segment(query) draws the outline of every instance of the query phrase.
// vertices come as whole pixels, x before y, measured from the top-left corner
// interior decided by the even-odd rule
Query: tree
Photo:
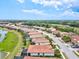
[[[48,24],[46,24],[46,28],[50,28],[51,26]]]
[[[49,36],[47,35],[46,34],[45,38],[49,39]]]
[[[23,42],[24,46],[26,46],[26,39],[24,39]]]
[[[68,36],[63,36],[62,39],[66,42],[70,42],[71,40],[72,39]]]
[[[61,36],[59,32],[55,34],[57,35],[55,36],[60,37]]]
[[[60,51],[57,49],[55,49],[55,56],[57,57],[61,57]]]

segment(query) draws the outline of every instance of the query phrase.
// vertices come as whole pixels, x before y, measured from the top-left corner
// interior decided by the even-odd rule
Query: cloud
[[[65,16],[74,16],[74,12],[72,11],[67,10],[65,11],[60,15]]]
[[[39,15],[43,15],[47,16],[47,14],[40,10],[35,9],[31,9],[29,10],[23,9],[22,12],[29,13],[31,13]]]
[[[63,13],[59,14],[59,17],[63,17],[67,16],[72,17],[79,18],[79,13],[75,12],[70,9],[71,10],[65,10]]]
[[[53,6],[57,8],[58,5],[62,5],[62,3],[58,0],[32,0],[33,3],[42,4],[40,5],[47,6]]]
[[[20,3],[24,3],[26,1],[24,0],[16,0]]]
[[[74,3],[78,1],[79,0],[32,0],[33,3],[39,4],[44,6],[44,7],[48,6],[49,7],[53,7],[57,9],[55,10],[58,10],[64,8],[66,9],[71,7],[75,4]],[[61,8],[60,9],[60,7],[61,7]]]
[[[58,18],[62,18],[66,16],[70,17],[71,18],[75,17],[75,18],[79,18],[79,13],[78,13],[79,12],[79,8],[77,7],[74,8],[74,6],[78,6],[79,4],[78,4],[78,0],[32,0],[33,3],[35,3],[35,4],[40,4],[41,6],[43,6],[43,7],[50,7],[51,9],[54,9],[52,7],[54,7],[56,9],[57,12],[56,13],[55,12],[53,13],[53,10],[52,11],[51,13],[48,13],[48,12],[46,13],[44,12],[44,10],[43,11],[42,10],[38,10],[38,9],[30,9],[29,11],[28,9],[23,9],[22,12],[24,12],[24,13],[32,13],[32,14],[36,14],[36,15],[43,15],[43,16],[49,17],[49,18],[57,18],[58,17]],[[73,8],[72,7],[73,7]],[[57,10],[58,10],[58,11]],[[57,13],[58,12],[58,13]],[[58,15],[58,16],[57,16]]]
[[[71,9],[70,10],[65,10],[65,11],[63,11],[62,13],[54,14],[53,13],[52,14],[49,14],[49,13],[44,13],[43,11],[40,10],[37,10],[37,9],[30,9],[30,10],[23,9],[22,12],[29,14],[28,13],[36,14],[37,16],[40,18],[45,16],[46,18],[50,18],[50,19],[68,19],[69,18],[69,19],[74,19],[75,18],[75,19],[78,19],[79,18],[79,13],[76,12],[74,12]],[[65,17],[68,17],[68,18]],[[40,15],[38,16],[38,15]],[[58,15],[58,16],[57,15]],[[40,17],[39,16],[40,16]]]

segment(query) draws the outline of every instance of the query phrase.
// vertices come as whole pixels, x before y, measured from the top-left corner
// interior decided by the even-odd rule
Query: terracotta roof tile
[[[34,53],[32,52],[39,53],[54,53],[54,50],[51,49],[53,48],[49,45],[30,45],[27,52],[30,53]]]
[[[41,32],[33,31],[34,32],[30,32],[27,34],[31,35],[35,35],[42,34]]]
[[[49,42],[49,40],[43,37],[35,37],[37,38],[33,38],[32,41],[33,42]]]
[[[42,37],[44,36],[41,34],[36,35],[38,34],[33,34],[35,35],[30,35],[29,34],[30,38]]]
[[[42,57],[35,57],[25,56],[24,59],[54,59],[56,58],[52,58]]]
[[[79,41],[79,35],[74,35],[76,36],[72,36],[72,39],[76,41]]]

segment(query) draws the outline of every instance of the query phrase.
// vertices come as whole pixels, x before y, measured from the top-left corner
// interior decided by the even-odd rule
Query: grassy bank
[[[9,53],[9,55],[4,59],[13,59],[15,55],[16,55],[20,48],[21,50],[22,46],[23,43],[22,42],[22,37],[21,33],[18,32],[13,30],[9,30],[9,32],[7,34],[5,39],[1,42],[0,43],[0,51],[10,52]]]
[[[17,53],[18,51],[19,53],[19,51],[22,47],[23,44],[22,39],[23,41],[22,37],[21,33],[20,33],[16,31],[11,31],[14,32],[17,36],[19,38],[14,41],[18,40],[18,41],[12,52],[7,56],[8,57],[4,59],[13,59],[14,57]]]
[[[1,42],[0,43],[0,50],[3,51],[10,52],[14,49],[12,48],[15,48],[18,41],[18,38],[16,34],[12,32],[9,31],[6,36],[4,40]]]

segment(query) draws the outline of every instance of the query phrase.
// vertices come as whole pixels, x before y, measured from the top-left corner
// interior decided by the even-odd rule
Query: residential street
[[[54,34],[48,34],[50,33],[42,32],[47,35],[51,38],[52,38],[52,40],[60,46],[62,52],[63,51],[65,53],[68,58],[69,59],[79,59],[79,57],[75,55],[73,51],[69,49],[66,45],[59,40],[60,39],[62,38],[58,38],[53,35]]]
[[[69,49],[65,44],[64,41],[62,44],[61,40],[60,42],[61,38],[56,37],[52,34],[50,34],[46,32],[41,31],[43,32],[43,34],[47,35],[51,38],[52,38],[53,41],[57,44],[58,44],[59,47],[60,45],[60,50],[65,53],[68,58],[69,59],[79,59],[79,57],[74,54],[73,50]],[[23,28],[22,28],[23,30],[25,29]],[[39,29],[38,31],[40,31]]]

